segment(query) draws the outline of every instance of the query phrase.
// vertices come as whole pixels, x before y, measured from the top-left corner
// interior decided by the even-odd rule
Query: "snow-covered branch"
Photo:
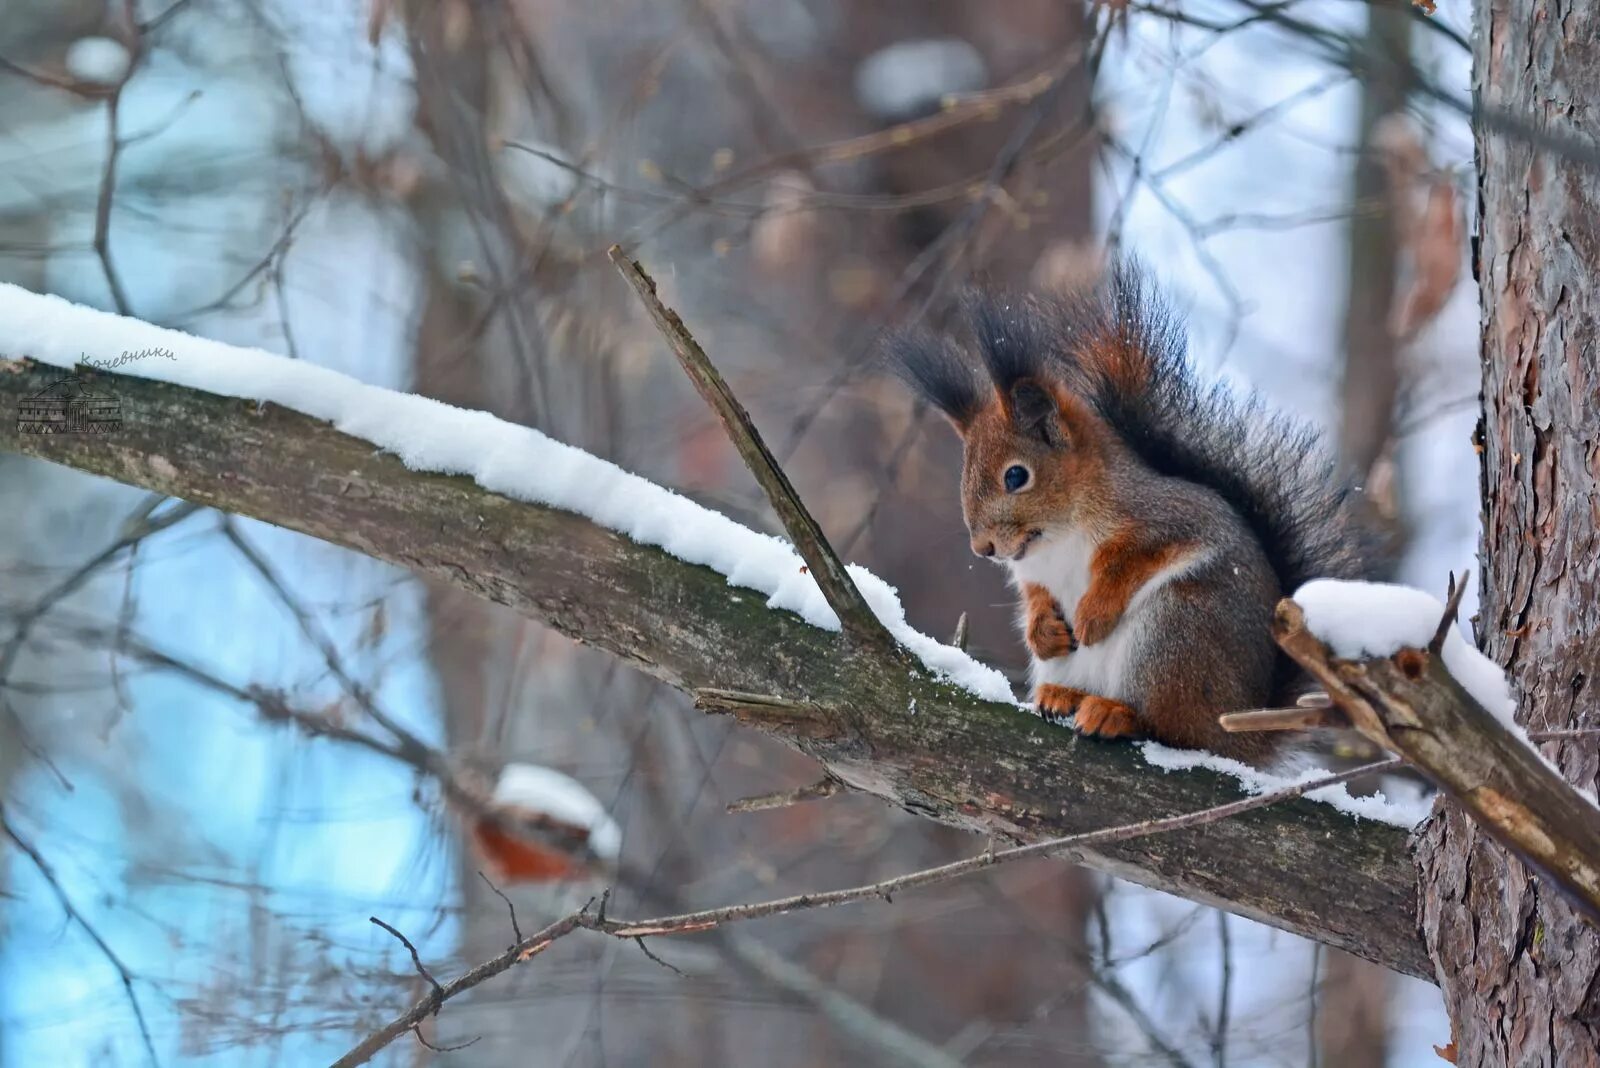
[[[870,607],[909,656],[845,641],[835,616],[788,543],[756,533],[592,456],[479,413],[365,386],[323,368],[217,344],[0,286],[7,354],[39,359],[0,361],[0,450],[24,453],[285,527],[451,582],[612,653],[688,694],[752,694],[783,714],[735,713],[813,757],[838,781],[921,815],[1014,842],[1036,841],[1217,807],[1246,795],[1238,780],[1211,769],[1157,772],[1138,748],[1082,739],[1017,707],[1002,676],[909,627],[893,589],[854,565],[849,573]],[[1432,978],[1415,926],[1415,881],[1401,828],[1304,799],[1154,839],[1105,843],[1085,861],[1122,877],[1261,920],[1413,974]],[[21,416],[25,401],[47,399],[74,361],[146,350],[172,352],[126,365],[139,376],[81,372],[76,384],[117,422],[104,433],[41,433]]]
[[[1512,716],[1516,706],[1503,672],[1467,642],[1454,626],[1455,605],[1445,606],[1425,592],[1401,586],[1324,580],[1309,584],[1279,606],[1274,628],[1279,644],[1325,688],[1334,705],[1362,735],[1421,769],[1498,841],[1557,884],[1578,909],[1600,922],[1600,810],[1541,756]]]

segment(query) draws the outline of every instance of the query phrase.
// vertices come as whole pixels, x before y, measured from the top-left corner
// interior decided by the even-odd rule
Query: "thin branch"
[[[635,944],[648,959],[665,969],[670,971],[682,978],[688,978],[687,974],[677,967],[661,958],[650,949],[643,937],[634,938]]]
[[[65,891],[53,870],[34,846],[21,836],[7,820],[4,808],[0,805],[0,830],[29,858],[49,886],[65,914],[84,931],[117,973],[136,1020],[142,1041],[151,1064],[159,1066],[160,1061],[155,1049],[147,1021],[134,988],[134,977],[131,971],[95,928],[80,912]]]
[[[749,797],[731,802],[725,807],[728,813],[744,813],[788,807],[807,801],[833,797],[844,789],[844,784],[833,775],[829,774],[816,781],[794,789]]]
[[[1457,618],[1461,601],[1465,592],[1468,577],[1471,573],[1469,569],[1464,571],[1459,582],[1453,572],[1450,574],[1446,605],[1433,637],[1428,646],[1428,651],[1436,656],[1441,654],[1450,631]]]
[[[132,315],[131,304],[112,259],[109,245],[111,216],[116,187],[118,163],[122,145],[119,120],[122,89],[126,81],[126,74],[123,83],[119,84],[107,99],[107,156],[97,196],[92,244],[101,266],[115,309],[123,315]],[[129,75],[138,58],[136,53],[130,60]]]
[[[441,986],[421,961],[419,952],[410,940],[396,928],[374,916],[369,916],[369,922],[383,929],[401,942],[408,951],[419,974],[430,986],[436,1002],[434,1016],[438,1010],[437,1005],[442,1005],[443,991]]]
[[[1388,759],[1207,809],[1068,836],[999,851],[989,851],[958,861],[854,888],[789,896],[762,902],[722,907],[640,921],[619,920],[582,910],[546,926],[498,956],[480,964],[444,986],[441,1000],[448,1000],[543,952],[557,940],[581,928],[616,938],[634,939],[709,931],[734,922],[874,900],[888,900],[896,892],[942,883],[1016,860],[1042,856],[1074,856],[1095,846],[1210,824],[1402,764],[1398,759]],[[435,1010],[431,994],[367,1038],[333,1064],[333,1068],[353,1068],[364,1063]]]
[[[1218,1014],[1213,1033],[1212,1048],[1216,1068],[1226,1068],[1226,1047],[1231,1017],[1231,998],[1233,969],[1232,948],[1229,930],[1229,915],[1219,910],[1216,914],[1218,919],[1221,963],[1221,980],[1219,986]]]
[[[191,0],[174,0],[171,4],[164,10],[141,23],[138,28],[141,35],[148,35],[154,33],[191,3]]]
[[[511,923],[513,930],[515,941],[520,942],[523,937],[517,918],[515,907],[511,901],[482,870],[476,872],[489,888],[507,904]]]
[[[678,315],[660,301],[654,280],[616,244],[607,254],[638,295],[701,396],[717,414],[734,445],[765,493],[832,610],[837,614],[844,632],[858,641],[891,649],[896,643],[872,611],[752,423],[745,410]]]
[[[330,672],[348,695],[366,714],[397,738],[403,747],[418,753],[428,752],[429,748],[420,738],[379,707],[368,689],[352,677],[345,668],[336,645],[312,615],[290,591],[285,581],[272,564],[244,535],[233,518],[225,516],[222,525],[224,535],[268,586],[280,602],[294,617],[306,639],[317,648]]]
[[[0,691],[4,687],[33,626],[51,609],[91,580],[101,569],[144,540],[181,522],[201,509],[200,505],[181,501],[168,511],[152,516],[147,513],[126,527],[124,533],[104,549],[73,571],[67,578],[40,597],[31,608],[25,609],[16,617],[12,636],[0,652]]]
[[[1284,731],[1329,728],[1349,728],[1350,724],[1342,712],[1332,706],[1297,706],[1282,708],[1261,709],[1222,714],[1218,722],[1226,732]]]

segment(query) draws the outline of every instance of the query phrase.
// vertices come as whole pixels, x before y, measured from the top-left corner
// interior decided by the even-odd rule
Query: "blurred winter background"
[[[1344,0],[1157,0],[1087,8],[1070,0],[0,0],[0,280],[321,364],[535,425],[764,529],[776,527],[748,475],[603,256],[613,240],[633,247],[731,380],[837,546],[899,587],[914,626],[942,636],[968,611],[974,651],[1005,666],[1023,662],[1000,574],[969,555],[956,499],[954,438],[873,369],[874,341],[885,324],[944,315],[954,291],[975,277],[1046,290],[1091,278],[1109,247],[1143,255],[1189,317],[1195,360],[1328,427],[1406,545],[1402,578],[1437,591],[1476,549],[1476,297],[1464,267],[1471,178],[1466,7]],[[327,635],[348,671],[423,737],[490,768],[513,758],[570,773],[615,813],[626,858],[683,901],[704,906],[870,881],[969,854],[982,843],[857,797],[730,815],[729,801],[809,781],[807,762],[776,743],[690,709],[682,697],[505,611],[321,543],[13,456],[0,460],[0,1065],[323,1065],[425,991],[406,952],[369,914],[405,931],[441,978],[503,950],[511,926],[456,818],[405,766],[264,722],[256,709],[71,633],[82,622],[144,636],[221,678],[335,709],[345,694],[312,634]],[[888,1064],[897,1028],[973,1065],[1428,1065],[1449,1033],[1435,990],[1261,926],[1056,862],[1037,862],[860,907],[767,920],[740,930],[768,955],[692,938],[655,940],[669,971],[630,945],[581,935],[450,1005],[423,1032],[440,1053],[407,1036],[382,1056],[392,1065]],[[514,892],[524,930],[590,891],[576,886]],[[804,967],[812,987],[785,980],[772,955]]]

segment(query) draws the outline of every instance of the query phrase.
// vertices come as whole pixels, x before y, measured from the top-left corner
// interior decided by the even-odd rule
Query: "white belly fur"
[[[1091,694],[1124,701],[1136,699],[1129,686],[1129,665],[1151,620],[1152,595],[1166,583],[1200,565],[1209,554],[1203,550],[1174,561],[1151,578],[1134,595],[1121,621],[1107,638],[1094,646],[1082,646],[1064,657],[1031,661],[1031,684],[1051,683],[1079,689]],[[1059,601],[1069,622],[1074,618],[1077,605],[1090,583],[1090,563],[1097,545],[1084,534],[1051,535],[1037,543],[1024,559],[1011,565],[1012,580],[1016,585],[1037,584],[1044,586]],[[1026,628],[1025,607],[1021,623]]]

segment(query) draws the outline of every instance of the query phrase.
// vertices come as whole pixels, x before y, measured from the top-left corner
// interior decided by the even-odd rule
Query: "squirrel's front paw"
[[[1120,621],[1122,613],[1120,609],[1113,609],[1108,605],[1101,604],[1091,591],[1079,603],[1072,626],[1078,644],[1086,646],[1096,645],[1108,637]]]
[[[1028,601],[1028,623],[1025,637],[1026,643],[1035,657],[1042,660],[1058,658],[1069,654],[1078,647],[1078,640],[1059,603],[1043,586],[1031,585],[1026,590]]]

